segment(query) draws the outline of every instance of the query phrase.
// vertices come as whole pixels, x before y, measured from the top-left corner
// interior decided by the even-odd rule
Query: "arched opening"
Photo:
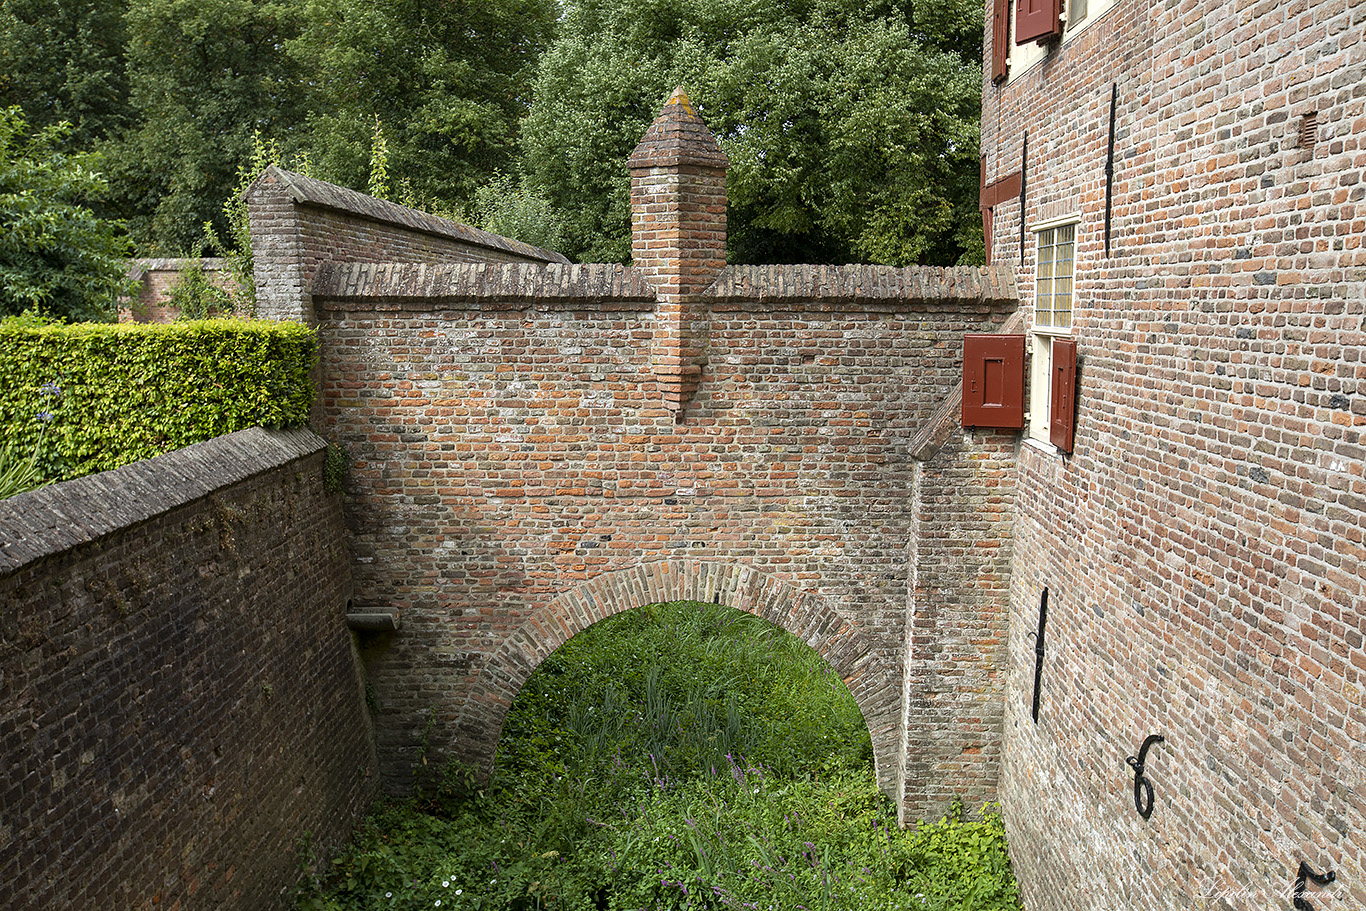
[[[649,563],[600,575],[563,592],[522,624],[518,631],[507,638],[463,707],[462,716],[471,728],[500,733],[513,700],[539,665],[576,634],[606,618],[643,605],[687,601],[724,606],[758,616],[807,643],[847,686],[865,721],[871,739],[875,772],[880,790],[895,801],[899,800],[896,772],[898,701],[896,670],[879,661],[867,637],[850,618],[833,610],[821,596],[743,565],[709,561],[670,560]],[[491,770],[497,741],[489,737],[485,752],[475,764]]]
[[[504,723],[495,770],[497,780],[517,779],[521,787],[557,790],[546,778],[613,790],[659,787],[698,776],[728,775],[747,768],[784,779],[862,772],[872,780],[872,750],[866,722],[847,687],[812,648],[770,622],[746,612],[712,603],[677,602],[645,605],[598,621],[551,654],[526,681]]]

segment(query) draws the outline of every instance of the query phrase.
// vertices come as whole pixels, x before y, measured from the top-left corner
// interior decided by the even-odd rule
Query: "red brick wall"
[[[258,429],[234,434],[151,460],[0,501],[0,788],[0,907],[17,911],[75,908],[285,909],[302,861],[295,846],[310,831],[315,851],[342,843],[377,792],[374,748],[345,613],[350,584],[339,497],[322,488],[322,443],[306,430],[272,434]]]
[[[182,270],[190,263],[198,261],[210,283],[229,291],[235,290],[233,277],[226,271],[225,260],[218,258],[205,258],[197,260],[179,258],[135,259],[132,266],[142,274],[137,299],[120,305],[118,317],[120,322],[162,323],[175,321],[179,315],[179,308],[166,304],[171,290],[179,280]]]
[[[404,626],[366,652],[380,703],[379,739],[386,784],[403,785],[430,716],[432,754],[489,762],[507,706],[537,662],[575,632],[615,611],[667,597],[714,598],[770,618],[806,639],[848,679],[873,733],[881,782],[912,817],[939,812],[956,791],[973,800],[994,796],[1000,726],[1004,572],[1008,561],[1013,438],[957,436],[920,470],[908,447],[960,379],[961,333],[999,325],[1013,306],[993,275],[976,270],[906,270],[866,267],[752,267],[727,271],[704,296],[708,315],[701,379],[680,423],[662,395],[651,357],[659,316],[650,286],[631,271],[612,266],[432,267],[396,264],[325,269],[313,289],[322,349],[321,411],[326,433],[351,450],[348,517],[358,610],[398,610]],[[913,593],[908,542],[917,525],[928,530],[920,585]],[[965,484],[983,495],[954,495]]]
[[[437,263],[470,262],[565,262],[563,256],[322,182],[272,167],[248,191],[258,312],[262,318],[312,322],[311,306],[306,292],[318,267],[327,262],[414,262]]]
[[[1030,908],[1284,908],[1300,861],[1337,872],[1337,882],[1309,896],[1317,909],[1366,908],[1366,650],[1366,573],[1362,537],[1366,506],[1362,346],[1366,341],[1366,145],[1366,3],[1191,0],[1155,4],[1125,0],[1006,87],[984,84],[983,148],[989,181],[1018,169],[1024,130],[1029,134],[1026,227],[1079,211],[1074,329],[1081,361],[1075,451],[1069,459],[1031,443],[1022,449],[1013,566],[1002,794],[1014,864]],[[1010,199],[996,209],[994,262],[1015,267],[1023,301],[1033,300],[1033,234],[1020,261],[1018,203]],[[1106,142],[1111,84],[1119,91],[1111,257],[1103,247]],[[1147,757],[1156,808],[1147,822],[1135,810],[1129,757],[1153,733],[1166,737]],[[1041,712],[1037,726],[1029,717],[1038,604],[1045,586],[1050,594]],[[1317,111],[1321,138],[1313,148],[1300,147],[1299,126],[1308,111]]]

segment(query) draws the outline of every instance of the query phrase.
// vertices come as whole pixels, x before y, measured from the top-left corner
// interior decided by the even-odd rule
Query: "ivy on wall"
[[[230,320],[212,320],[159,325],[117,324],[50,324],[21,316],[0,323],[0,436],[6,445],[34,455],[45,481],[56,481],[107,470],[251,426],[292,427],[306,423],[314,394],[310,373],[316,359],[317,339],[310,329],[296,324]]]

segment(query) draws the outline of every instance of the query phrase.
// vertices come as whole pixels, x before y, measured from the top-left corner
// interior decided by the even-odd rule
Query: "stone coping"
[[[656,291],[640,273],[619,264],[450,263],[446,264],[401,263],[333,263],[319,265],[310,288],[316,310],[339,309],[330,307],[328,302],[346,302],[346,309],[419,309],[462,304],[526,306],[535,303],[565,303],[605,309],[638,309],[654,307]]]
[[[228,262],[226,258],[216,257],[191,258],[187,257],[163,257],[159,258],[137,258],[129,261],[128,276],[136,280],[144,279],[147,273],[158,271],[180,271],[197,264],[207,272],[221,272],[227,269]]]
[[[798,265],[747,265],[726,267],[702,296],[719,302],[751,304],[761,306],[791,301],[834,302],[844,301],[931,302],[983,301],[1017,306],[1014,270],[1001,266],[979,267],[898,267],[874,265]]]
[[[421,310],[456,304],[502,305],[520,306],[571,302],[617,310],[657,300],[655,290],[644,276],[630,267],[613,264],[375,263],[331,262],[318,267],[309,289],[317,309]],[[1004,267],[896,267],[861,265],[764,265],[727,267],[698,298],[719,309],[832,309],[842,304],[891,310],[962,307],[968,303],[1013,311],[1018,305],[1013,271]],[[345,307],[329,307],[329,302],[346,303]]]
[[[306,428],[274,432],[257,427],[243,430],[109,471],[63,482],[0,500],[0,576],[9,575],[31,563],[118,532],[205,497],[266,471],[321,451],[326,443]]]

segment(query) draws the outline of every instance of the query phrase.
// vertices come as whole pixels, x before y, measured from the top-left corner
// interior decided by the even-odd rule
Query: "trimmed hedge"
[[[316,336],[299,324],[228,320],[214,320],[158,325],[122,324],[40,324],[22,317],[0,321],[0,433],[25,453],[39,447],[39,464],[48,480],[61,480],[107,470],[251,426],[282,428],[306,424],[314,394],[310,373],[316,359]]]

